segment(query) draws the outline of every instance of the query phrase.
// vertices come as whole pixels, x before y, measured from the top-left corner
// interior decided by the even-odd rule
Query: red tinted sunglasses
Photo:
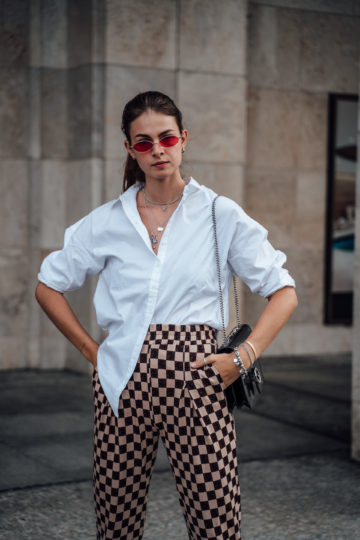
[[[176,145],[180,139],[184,138],[181,136],[168,135],[159,139],[159,144],[163,147],[168,148]],[[145,152],[149,151],[153,148],[154,142],[149,140],[142,140],[129,147],[139,152]]]

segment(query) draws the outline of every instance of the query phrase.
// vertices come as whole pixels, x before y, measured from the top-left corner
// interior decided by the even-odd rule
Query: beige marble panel
[[[29,36],[28,35],[29,43],[29,65],[32,67],[40,67],[42,64],[42,59],[41,52],[42,47],[41,26],[41,8],[42,0],[32,0],[29,4],[29,24],[28,28]]]
[[[296,359],[296,355],[329,354],[343,353],[351,351],[352,329],[348,327],[334,326],[326,326],[319,324],[290,324],[288,323],[281,331],[274,341],[270,345],[263,354],[264,357],[268,356],[285,355],[293,354]]]
[[[327,146],[327,123],[328,119],[327,104],[327,93],[322,94],[316,93],[304,93],[299,94],[300,136],[298,143],[298,168],[303,170],[307,169],[312,171],[316,170],[326,174]]]
[[[277,247],[285,248],[293,244],[294,228],[294,217],[296,213],[296,174],[291,172],[282,172],[266,171],[263,169],[254,169],[249,167],[246,172],[245,195],[245,210],[256,220],[269,230],[269,239]]]
[[[29,57],[28,36],[28,22],[29,18],[30,2],[23,0],[18,0],[14,2],[9,1],[1,3],[1,21],[0,44],[0,66],[20,66],[27,67]]]
[[[47,0],[41,3],[41,21],[40,25],[41,39],[41,66],[52,68],[65,68],[67,65],[67,3],[63,0]]]
[[[301,57],[301,13],[295,10],[281,9],[263,5],[256,5],[249,3],[248,54],[248,75],[250,84],[261,87],[270,87],[282,89],[298,89]]]
[[[19,336],[26,335],[27,331],[28,317],[27,288],[27,283],[29,267],[29,262],[27,253],[20,249],[10,248],[0,250],[0,336]]]
[[[187,160],[183,160],[182,171],[183,177],[192,176],[201,184],[203,184],[210,188],[220,195],[228,197],[234,200],[239,204],[243,204],[243,199],[244,169],[242,165],[204,163],[200,163]]]
[[[45,249],[57,249],[63,245],[63,240],[65,227],[66,209],[66,188],[67,166],[65,162],[52,160],[46,160],[42,162],[42,175],[41,179],[42,185],[42,204],[41,227],[41,239],[40,246]]]
[[[121,122],[123,109],[126,103],[139,93],[152,90],[160,91],[168,95],[174,100],[175,94],[175,73],[167,70],[146,69],[129,67],[107,66],[105,76],[105,86],[106,90],[105,103],[105,154],[107,158],[118,159],[122,159],[125,155],[125,150],[123,144],[124,136],[121,130]]]
[[[66,366],[66,338],[57,330],[56,334],[49,336],[42,336],[40,343],[40,369],[64,369]]]
[[[41,113],[42,157],[47,158],[66,158],[68,155],[68,139],[67,116],[67,74],[66,70],[58,69],[43,69],[41,72],[42,76],[41,81]]]
[[[25,336],[18,335],[14,336],[0,336],[0,370],[5,369],[21,369],[27,367],[27,357],[26,340]]]
[[[0,160],[0,246],[17,247],[26,247],[28,240],[28,177],[27,162],[24,160]]]
[[[299,140],[301,135],[300,112],[300,99],[298,94],[294,92],[249,88],[248,98],[247,145],[247,164],[253,167],[264,167],[267,171],[271,169],[292,169],[298,166]]]
[[[183,72],[178,73],[178,105],[183,114],[185,126],[189,129],[189,142],[187,150],[187,159],[195,162],[230,163],[243,164],[245,157],[246,99],[246,81],[243,77]]]
[[[243,0],[228,0],[224,2],[210,2],[206,0],[183,0],[180,4],[180,69],[188,70],[245,75],[246,71],[246,42],[247,2]]]
[[[110,200],[118,198],[122,192],[124,168],[125,166],[125,158],[121,160],[108,159],[105,163],[105,200]]]
[[[107,9],[106,20],[107,24],[106,39],[106,62],[116,64],[157,68],[176,69],[176,51],[175,47],[176,33],[176,0],[170,0],[124,0],[106,0]]]
[[[326,203],[326,175],[322,173],[312,172],[300,172],[297,174],[296,191],[296,217],[294,225],[294,237],[297,244],[316,248],[323,252],[325,239]]]
[[[319,12],[352,14],[354,9],[353,6],[353,0],[277,0],[249,0],[249,3],[254,4],[262,4],[286,8],[292,8],[300,10],[305,10]]]
[[[72,161],[67,164],[66,191],[67,195],[66,206],[66,226],[73,224],[89,212],[103,203],[103,185],[104,181],[103,160],[91,159],[89,160],[76,160]]]
[[[91,66],[87,65],[73,68],[67,72],[67,111],[68,119],[66,127],[67,131],[68,149],[68,155],[70,159],[82,159],[91,157],[92,153],[92,109],[93,105],[92,100],[92,71]]]
[[[250,88],[248,104],[248,133],[247,137],[248,159],[249,165],[268,169],[292,169],[325,171],[326,167],[327,102],[325,94],[308,93],[304,92],[277,91],[270,89]]]
[[[83,0],[78,0],[75,2],[70,0],[67,4],[67,65],[71,67],[88,65],[92,59],[93,21],[93,14],[94,10],[93,1]]]
[[[331,354],[347,352],[351,351],[352,335],[352,329],[348,327],[336,326],[326,326],[319,324],[302,324],[294,326],[295,334],[295,354],[316,354],[318,353]]]
[[[41,155],[41,69],[37,68],[31,68],[29,71],[29,97],[30,101],[29,116],[29,130],[28,153],[29,157],[33,159],[40,159]]]
[[[106,14],[107,8],[105,0],[92,0],[92,61],[97,64],[105,62],[106,56]]]
[[[303,33],[302,50],[301,83],[302,88],[312,91],[335,92],[358,92],[358,67],[359,49],[360,19],[356,17],[321,14],[316,15],[310,12],[302,12],[302,29]]]
[[[27,153],[29,118],[28,89],[28,73],[26,68],[18,67],[3,67],[0,72],[0,158],[24,158]]]
[[[296,287],[299,303],[297,308],[292,317],[292,324],[302,325],[303,324],[321,325],[323,321],[324,268],[324,256],[323,251],[316,248],[304,246],[301,244],[294,244],[294,246],[286,248],[286,253],[288,260],[285,265],[296,282]]]

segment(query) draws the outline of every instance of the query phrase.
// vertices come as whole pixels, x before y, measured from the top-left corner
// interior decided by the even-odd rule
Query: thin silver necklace
[[[166,208],[171,205],[176,203],[182,196],[183,192],[177,197],[173,200],[165,203],[161,203],[156,201],[151,201],[153,200],[149,199],[145,192],[145,187],[143,187],[142,190],[144,197],[145,201],[149,203],[154,205],[161,206],[161,207],[164,212],[168,209]]]
[[[156,246],[157,243],[158,245],[158,241],[157,234],[153,231],[150,220],[148,220],[150,231],[150,238],[152,247],[155,252]],[[163,224],[158,225],[156,228],[159,233],[163,233],[164,229],[172,214],[171,212]],[[145,207],[147,211],[151,211],[151,210],[147,204],[147,200],[145,196],[144,189],[142,189],[144,197]],[[182,194],[177,199],[181,198]]]

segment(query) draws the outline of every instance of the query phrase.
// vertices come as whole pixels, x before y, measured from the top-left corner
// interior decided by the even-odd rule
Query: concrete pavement
[[[254,412],[240,410],[235,412],[243,518],[242,535],[244,540],[336,539],[353,540],[360,538],[360,465],[350,460],[350,355],[329,357],[265,358],[263,363],[266,385],[263,398]],[[95,540],[91,479],[92,457],[92,393],[90,376],[65,371],[37,371],[26,370],[0,372],[0,539],[5,540]],[[144,540],[186,540],[187,536],[174,482],[164,448],[160,445],[150,489]]]

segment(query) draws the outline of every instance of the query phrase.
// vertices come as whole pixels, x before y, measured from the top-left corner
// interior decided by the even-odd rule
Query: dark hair
[[[122,117],[122,124],[121,128],[127,139],[131,144],[130,135],[130,124],[137,118],[146,111],[150,109],[157,112],[174,117],[181,134],[183,130],[182,119],[182,114],[170,97],[158,91],[148,91],[137,95],[125,105]],[[145,175],[138,165],[137,161],[132,159],[130,155],[128,154],[125,166],[123,184],[123,191],[125,191],[132,185],[139,181],[145,182]]]

